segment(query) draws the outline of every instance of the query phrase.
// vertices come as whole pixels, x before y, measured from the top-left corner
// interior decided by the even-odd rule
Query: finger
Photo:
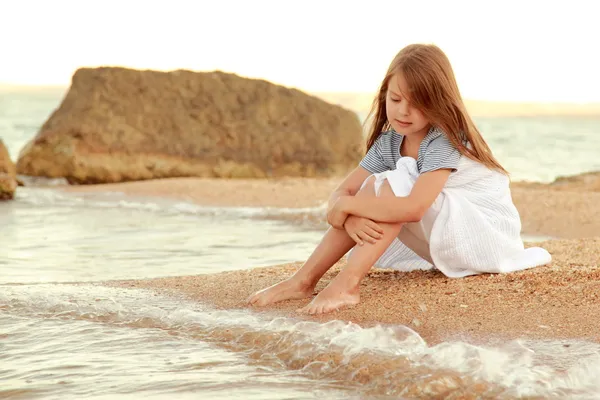
[[[367,220],[369,221],[365,224],[372,229],[381,234],[385,233],[384,232],[383,230],[378,224],[371,220]]]
[[[368,235],[369,237],[373,239],[373,243],[374,243],[378,240],[382,239],[383,237],[383,235],[367,227],[364,227],[363,231],[362,231],[364,235]]]
[[[357,234],[362,240],[372,244],[375,244],[376,240],[375,239],[364,232],[363,231],[359,231]]]
[[[364,232],[370,236],[376,239],[381,239],[383,236],[383,234],[378,232],[375,230],[369,227],[365,227]]]
[[[362,246],[364,244],[360,237],[355,233],[351,233],[350,236],[358,245]]]

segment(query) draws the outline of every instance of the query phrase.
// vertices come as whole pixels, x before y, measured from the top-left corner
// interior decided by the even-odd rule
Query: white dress
[[[484,273],[506,273],[548,264],[552,257],[545,249],[538,247],[525,248],[521,236],[521,223],[519,214],[512,201],[508,177],[466,157],[461,157],[456,171],[451,174],[443,190],[420,222],[406,223],[398,236],[376,263],[377,267],[405,271],[436,268],[449,277],[455,278]],[[408,196],[419,174],[416,160],[410,157],[402,157],[397,162],[396,169],[374,174],[376,194],[386,179],[396,196]]]

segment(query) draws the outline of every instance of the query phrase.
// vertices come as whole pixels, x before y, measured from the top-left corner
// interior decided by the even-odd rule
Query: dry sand
[[[561,190],[550,187],[528,187],[524,185],[514,185],[511,190],[514,203],[518,209],[521,217],[523,233],[535,235],[544,235],[556,238],[578,238],[600,236],[600,192],[575,191]]]

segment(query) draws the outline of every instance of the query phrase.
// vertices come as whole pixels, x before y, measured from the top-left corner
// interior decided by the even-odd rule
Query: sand
[[[293,208],[316,207],[326,201],[329,195],[339,183],[340,179],[296,178],[267,180],[257,179],[220,179],[198,178],[170,178],[163,179],[107,184],[72,186],[63,187],[64,191],[82,193],[105,192],[118,192],[135,196],[158,196],[193,202],[200,205],[230,207],[288,207]]]
[[[354,307],[321,316],[298,315],[295,311],[310,299],[288,301],[262,308],[246,306],[246,297],[254,292],[290,276],[302,264],[299,263],[206,275],[112,282],[107,284],[124,287],[152,289],[171,294],[183,294],[190,298],[222,308],[250,308],[258,312],[324,321],[335,319],[354,322],[364,326],[380,323],[402,324],[414,328],[429,344],[445,340],[467,340],[473,342],[485,342],[523,337],[540,339],[551,338],[570,338],[600,341],[600,279],[600,238],[571,240],[554,240],[540,243],[553,254],[554,260],[550,265],[508,274],[489,274],[458,279],[451,279],[436,271],[415,271],[408,273],[375,269],[364,279],[361,288],[361,303]],[[320,281],[315,293],[322,289],[346,261],[342,260]]]
[[[84,193],[112,191],[137,196],[158,196],[194,202],[201,205],[231,207],[239,206],[256,207],[287,207],[294,208],[317,207],[323,205],[339,183],[340,179],[322,179],[300,178],[265,180],[234,180],[187,178],[166,179],[98,185],[72,186],[64,187],[66,191]],[[521,183],[515,183],[512,188],[513,200],[520,213],[524,232],[529,235],[544,236],[554,238],[575,238],[600,236],[600,191],[570,190],[548,185]],[[294,216],[301,219],[301,215]]]
[[[514,183],[512,187],[513,199],[521,214],[524,232],[531,235],[550,236],[557,239],[534,244],[546,248],[554,258],[550,265],[504,275],[490,274],[451,280],[437,271],[418,271],[407,273],[375,269],[363,281],[361,289],[361,303],[355,307],[316,317],[299,315],[294,311],[310,300],[288,301],[264,308],[250,307],[255,311],[323,321],[338,319],[368,326],[378,323],[402,324],[414,328],[427,342],[434,343],[444,340],[463,340],[485,342],[523,337],[540,339],[551,338],[585,339],[600,342],[600,257],[600,192],[581,188],[573,189],[540,184]],[[75,192],[115,191],[138,196],[157,196],[190,201],[203,205],[304,208],[321,206],[338,183],[337,179],[224,180],[189,178],[180,178],[106,185],[68,187],[64,190]],[[245,300],[252,293],[288,277],[301,266],[301,259],[297,263],[206,275],[105,283],[125,287],[145,288],[184,296],[222,308],[247,308]],[[322,279],[315,292],[321,290],[344,264],[344,259]]]

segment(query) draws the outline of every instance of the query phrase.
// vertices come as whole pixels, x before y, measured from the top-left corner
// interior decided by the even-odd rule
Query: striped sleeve
[[[368,151],[364,157],[360,162],[359,165],[368,171],[372,173],[378,173],[383,172],[390,169],[386,165],[385,160],[383,156],[382,149],[382,140],[384,137],[383,133],[379,137]]]
[[[461,155],[457,148],[449,140],[446,135],[441,134],[429,143],[424,153],[423,158],[422,165],[420,169],[420,173],[430,172],[441,169],[449,169],[453,172],[457,171],[458,166]]]

